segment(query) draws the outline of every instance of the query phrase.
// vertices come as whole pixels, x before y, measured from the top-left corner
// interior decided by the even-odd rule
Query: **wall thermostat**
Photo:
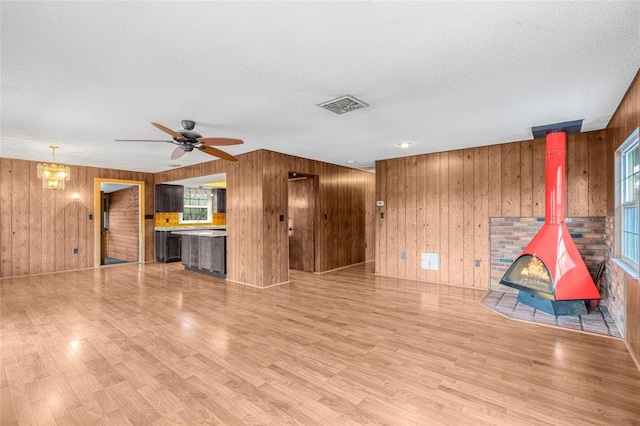
[[[384,201],[377,201],[376,204],[379,208],[380,207],[384,206]]]

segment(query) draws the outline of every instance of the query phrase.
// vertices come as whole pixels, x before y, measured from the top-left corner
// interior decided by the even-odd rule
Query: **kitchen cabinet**
[[[226,236],[212,236],[182,235],[182,263],[186,269],[207,274],[221,278],[226,278]]]
[[[184,192],[184,187],[180,185],[159,184],[155,186],[155,212],[183,212]]]
[[[173,234],[169,231],[155,231],[155,236],[156,258],[157,261],[166,263],[180,261],[182,251],[181,247],[182,243],[182,236]]]
[[[212,205],[212,209],[213,213],[226,213],[226,189],[216,189],[212,191],[213,196]]]

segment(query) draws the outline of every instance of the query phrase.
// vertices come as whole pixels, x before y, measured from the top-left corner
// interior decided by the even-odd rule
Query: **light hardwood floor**
[[[0,425],[27,424],[294,424],[317,425],[367,424],[534,424],[565,425],[588,424],[636,424],[640,422],[640,375],[622,341],[509,320],[478,304],[482,291],[374,276],[372,263],[321,275],[292,271],[290,284],[263,290],[234,284],[183,270],[180,264],[128,264],[89,270],[0,280],[1,310]]]

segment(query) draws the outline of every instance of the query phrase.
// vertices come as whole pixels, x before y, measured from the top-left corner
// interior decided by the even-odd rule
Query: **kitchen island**
[[[224,226],[179,225],[175,226],[155,226],[155,246],[156,260],[160,262],[177,262],[181,261],[182,252],[181,245],[181,235],[177,235],[175,231],[188,231],[193,230],[197,231],[208,230],[227,230]]]
[[[220,278],[226,278],[226,230],[183,230],[179,231],[172,231],[172,234],[176,234],[182,236],[181,253],[181,261],[185,268],[192,271],[199,272],[214,276]]]

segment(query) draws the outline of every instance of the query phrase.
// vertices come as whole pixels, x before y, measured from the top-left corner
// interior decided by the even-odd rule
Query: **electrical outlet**
[[[73,250],[73,254],[78,254],[78,248],[74,248]]]
[[[402,260],[406,259],[406,254],[405,252],[401,252],[401,259],[404,259]]]

